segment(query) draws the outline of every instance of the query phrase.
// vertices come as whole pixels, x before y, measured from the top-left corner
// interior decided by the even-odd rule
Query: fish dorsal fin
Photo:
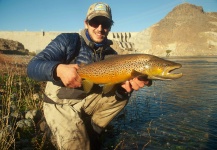
[[[93,82],[92,82],[88,80],[83,80],[82,82],[83,88],[86,93],[89,93],[91,90],[93,86]]]
[[[115,85],[116,84],[107,83],[109,84],[105,84],[103,87],[103,93],[106,94],[112,90]]]
[[[133,78],[136,77],[140,76],[144,76],[145,75],[133,69],[131,73],[131,75]]]

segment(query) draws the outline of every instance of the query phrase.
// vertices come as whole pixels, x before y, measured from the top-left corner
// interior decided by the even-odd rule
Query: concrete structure
[[[110,32],[108,36],[108,38],[116,42],[116,43],[119,47],[119,48],[123,50],[132,51],[133,47],[134,49],[134,45],[131,41],[130,43],[130,39],[138,34],[138,32]]]
[[[39,32],[21,31],[0,31],[0,38],[12,40],[17,41],[21,43],[25,46],[25,49],[27,49],[31,52],[35,52],[37,53],[44,49],[55,37],[61,33],[65,33],[63,32],[47,32],[43,31]],[[138,33],[136,32],[110,32],[108,36],[108,38],[118,43],[120,48],[125,49],[132,49],[133,44],[128,41]]]

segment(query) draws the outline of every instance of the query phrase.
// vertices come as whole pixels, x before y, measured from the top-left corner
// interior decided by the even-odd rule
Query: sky
[[[77,32],[84,28],[84,20],[86,16],[87,11],[90,5],[96,2],[101,2],[94,0],[88,0],[84,1],[80,0],[0,0],[0,31],[46,31],[69,32]],[[114,32],[138,32],[143,30],[158,22],[162,19],[171,11],[177,6],[183,3],[188,3],[193,4],[197,6],[202,6],[205,12],[217,12],[217,0],[104,0],[103,2],[109,4],[112,10],[112,15],[114,22],[111,31]]]

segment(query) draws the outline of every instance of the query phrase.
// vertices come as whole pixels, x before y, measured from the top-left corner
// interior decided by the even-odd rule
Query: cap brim
[[[101,13],[95,13],[87,17],[88,20],[90,20],[94,18],[95,17],[99,16],[103,16],[107,18],[112,21],[111,17],[106,13],[105,13],[99,12]]]

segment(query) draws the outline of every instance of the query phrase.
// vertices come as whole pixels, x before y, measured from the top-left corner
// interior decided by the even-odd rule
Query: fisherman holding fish
[[[88,93],[84,91],[83,85],[84,83],[78,71],[85,64],[89,64],[103,60],[108,56],[118,54],[110,46],[112,42],[106,38],[113,24],[111,9],[106,3],[93,3],[89,8],[84,22],[85,28],[80,34],[76,33],[62,33],[49,43],[47,47],[33,58],[29,63],[27,69],[28,76],[33,79],[40,81],[47,81],[44,96],[44,101],[43,108],[46,121],[52,133],[56,140],[57,148],[66,150],[73,149],[87,150],[92,149],[100,149],[100,143],[98,137],[103,130],[109,123],[126,105],[130,96],[130,93],[134,90],[138,90],[146,85],[151,84],[150,80],[142,79],[136,77],[123,82],[116,85],[111,92],[103,93],[103,86],[97,84],[91,85],[91,89]]]

